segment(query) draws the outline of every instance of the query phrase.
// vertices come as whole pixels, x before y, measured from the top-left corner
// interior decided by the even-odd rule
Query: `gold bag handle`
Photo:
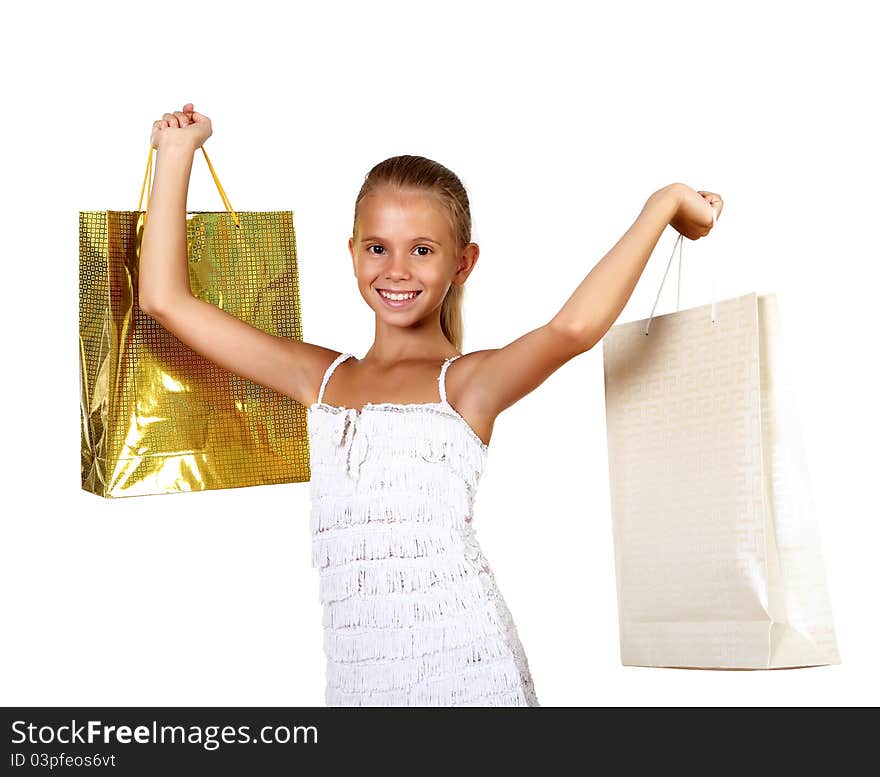
[[[150,191],[152,187],[152,164],[154,147],[150,144],[147,166],[143,182],[137,210],[140,212],[146,190],[146,207],[144,214],[143,225],[146,226],[147,214],[149,207]],[[236,227],[240,228],[240,223],[239,218],[233,209],[203,145],[201,149],[207,163],[212,176],[217,187],[226,209],[232,216]]]

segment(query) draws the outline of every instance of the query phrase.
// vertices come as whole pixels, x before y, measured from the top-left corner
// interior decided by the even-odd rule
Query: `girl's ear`
[[[354,276],[357,277],[357,261],[355,253],[354,244],[354,238],[349,238],[348,244],[350,253],[352,258],[352,264]]]
[[[471,242],[465,247],[464,251],[459,260],[458,267],[456,275],[460,275],[465,280],[473,270],[476,263],[479,257],[480,249],[478,244]]]

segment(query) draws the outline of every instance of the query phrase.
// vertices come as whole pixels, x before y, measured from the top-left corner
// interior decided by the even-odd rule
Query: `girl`
[[[474,533],[472,508],[496,416],[537,387],[567,361],[593,347],[618,318],[667,223],[692,241],[707,234],[723,205],[718,195],[674,183],[652,193],[634,224],[581,283],[551,321],[502,347],[462,354],[462,290],[479,257],[479,246],[472,242],[468,197],[459,179],[442,165],[418,156],[400,156],[385,160],[369,171],[357,198],[349,249],[360,293],[375,313],[375,342],[362,359],[320,346],[268,334],[191,295],[186,248],[186,195],[194,154],[212,134],[211,120],[189,104],[153,123],[151,143],[159,151],[148,222],[141,244],[139,306],[185,344],[229,371],[280,392],[308,406],[311,477],[312,565],[318,567],[327,669],[325,698],[327,705],[539,706],[532,676],[512,618]]]

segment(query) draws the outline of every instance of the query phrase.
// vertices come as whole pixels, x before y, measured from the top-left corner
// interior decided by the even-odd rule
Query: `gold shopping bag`
[[[716,669],[763,669],[840,664],[819,535],[792,388],[782,353],[782,334],[777,295],[749,294],[703,306],[613,326],[603,340],[607,430],[621,663],[625,665]]]
[[[106,498],[307,481],[310,477],[306,408],[295,400],[222,369],[190,349],[138,308],[137,287],[140,241],[149,206],[153,151],[151,147],[137,211],[84,211],[79,214],[79,327],[81,390],[81,488]],[[205,151],[201,148],[227,210],[219,212],[187,212],[187,251],[192,294],[223,309],[265,332],[302,341],[302,328],[295,235],[292,211],[234,212]],[[146,211],[139,210],[147,189]]]

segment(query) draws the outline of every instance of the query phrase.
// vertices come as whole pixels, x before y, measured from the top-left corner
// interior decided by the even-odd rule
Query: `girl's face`
[[[476,244],[470,243],[463,254],[458,253],[449,220],[442,204],[430,193],[383,188],[361,200],[357,234],[348,241],[360,293],[377,315],[397,325],[404,325],[418,321],[440,307],[451,283],[464,283],[476,260],[478,252]],[[397,299],[388,299],[388,294],[394,295]]]

